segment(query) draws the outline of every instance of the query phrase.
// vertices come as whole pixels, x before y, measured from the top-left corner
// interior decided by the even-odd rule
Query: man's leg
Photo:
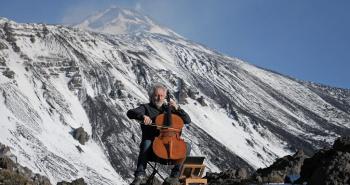
[[[146,169],[149,156],[150,150],[152,150],[151,145],[152,145],[152,141],[150,140],[143,140],[140,145],[140,150],[137,163],[137,167],[134,174],[135,177],[131,185],[139,185],[145,181],[146,177],[145,169]]]
[[[176,164],[171,171],[171,172],[170,176],[173,177],[179,177],[180,175],[180,170],[182,166],[182,162],[181,164]],[[186,156],[189,156],[191,151],[191,146],[190,144],[186,142]]]
[[[152,150],[151,145],[152,147],[152,141],[150,140],[143,140],[140,145],[140,150],[137,163],[137,168],[134,174],[135,176],[144,175],[146,174],[145,171],[147,164],[150,152]]]

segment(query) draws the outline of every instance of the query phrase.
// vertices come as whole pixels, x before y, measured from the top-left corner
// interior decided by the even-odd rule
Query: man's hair
[[[152,87],[149,92],[149,99],[151,103],[152,101],[153,96],[157,89],[161,89],[165,91],[166,93],[167,91],[167,90],[166,86],[160,83],[155,83]]]

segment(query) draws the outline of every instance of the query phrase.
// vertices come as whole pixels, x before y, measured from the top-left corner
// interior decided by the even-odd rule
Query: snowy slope
[[[140,129],[137,122],[129,120],[125,114],[127,110],[147,101],[147,91],[154,82],[161,82],[167,85],[175,95],[183,108],[189,113],[193,121],[191,129],[183,131],[185,139],[192,144],[192,155],[206,156],[206,163],[210,171],[218,171],[234,167],[258,168],[268,166],[278,157],[293,153],[296,149],[303,148],[309,155],[316,149],[330,145],[338,135],[350,135],[350,100],[350,90],[334,88],[297,80],[254,66],[235,58],[228,57],[180,37],[172,37],[157,33],[143,32],[136,34],[112,35],[85,31],[60,25],[20,24],[0,18],[0,102],[1,121],[0,142],[11,147],[20,164],[27,166],[35,172],[48,176],[52,182],[84,177],[89,184],[125,184],[131,180],[140,140]],[[81,126],[92,136],[87,144],[82,145],[72,137],[72,130]],[[84,152],[80,153],[76,146],[81,147]]]
[[[39,75],[36,70],[27,70],[24,63],[29,61],[29,57],[25,60],[17,53],[12,52],[8,50],[1,50],[1,58],[6,60],[6,67],[16,72],[16,79],[9,79],[2,75],[0,77],[0,91],[2,95],[0,98],[1,141],[0,142],[11,147],[11,152],[15,154],[19,163],[33,170],[50,178],[54,182],[64,180],[71,180],[82,177],[91,184],[127,184],[114,170],[100,145],[92,140],[83,146],[78,141],[74,140],[71,134],[72,128],[76,128],[82,126],[87,132],[91,134],[91,126],[85,112],[80,103],[76,95],[68,89],[65,77],[63,76],[48,81],[45,77]],[[35,55],[39,54],[40,52],[44,53],[53,48],[49,47],[44,52],[43,49],[47,46],[39,44],[33,47],[25,47],[21,46],[22,52]],[[77,145],[84,151],[78,152]],[[0,42],[3,43],[3,29]],[[26,34],[29,32],[18,32],[18,34]],[[26,44],[25,38],[21,43]],[[31,28],[39,28],[35,26]]]

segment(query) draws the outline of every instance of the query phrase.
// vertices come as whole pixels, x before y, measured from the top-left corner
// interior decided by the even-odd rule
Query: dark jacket
[[[163,105],[160,109],[158,109],[151,103],[147,103],[149,104],[142,104],[138,107],[134,109],[129,110],[127,113],[128,118],[138,120],[142,122],[144,120],[143,116],[145,115],[150,117],[151,118],[153,123],[155,122],[155,118],[160,114],[164,113],[165,109],[166,111],[166,106]],[[159,135],[159,131],[156,127],[147,125],[141,124],[142,136],[142,140],[146,140],[147,139],[152,140],[157,136]],[[185,124],[190,124],[191,120],[189,116],[183,109],[179,108],[178,110],[173,110],[172,113],[179,115],[183,120]]]

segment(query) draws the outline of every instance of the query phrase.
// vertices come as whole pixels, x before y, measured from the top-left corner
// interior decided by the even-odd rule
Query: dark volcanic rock
[[[300,178],[296,183],[301,183],[306,182],[310,185],[329,185],[333,184],[342,185],[346,185],[350,184],[350,154],[349,150],[350,137],[343,137],[337,139],[334,144],[332,149],[328,150],[321,150],[315,154],[312,158],[305,159],[304,164],[301,169]]]
[[[87,185],[87,182],[86,184],[83,178],[78,178],[80,179],[77,179],[71,182],[61,181],[63,182],[58,182],[57,185]]]
[[[197,101],[203,106],[207,106],[207,102],[206,104],[204,97],[202,96],[198,98],[197,97]]]
[[[179,178],[173,178],[169,177],[165,179],[162,185],[180,185],[180,183],[178,179]]]
[[[1,144],[0,145],[0,184],[9,185],[51,185],[51,184],[48,178],[40,175],[32,173],[32,171],[27,168],[22,166],[15,162],[10,158],[12,155],[7,147]]]
[[[347,137],[343,137],[339,138],[334,142],[333,147],[334,150],[345,152],[350,152],[350,136],[345,136]]]
[[[199,93],[199,92],[192,88],[193,89],[188,89],[187,94],[189,95],[187,96],[193,99],[196,99],[196,97]]]
[[[8,70],[3,71],[3,75],[11,79],[13,79],[15,74],[15,72],[11,70],[7,69]]]
[[[6,156],[2,156],[0,159],[0,168],[5,169],[12,171],[15,169],[15,164],[10,158]]]
[[[285,182],[285,180],[289,175],[298,176],[300,172],[303,162],[306,157],[303,152],[304,151],[300,150],[292,156],[288,155],[284,157],[278,159],[269,167],[263,169],[259,169],[257,170],[255,175],[255,179],[261,179],[262,182],[269,183],[281,183]]]
[[[89,137],[88,133],[85,131],[84,130],[82,127],[78,127],[80,128],[74,130],[73,135],[73,137],[77,140],[83,145],[88,141]]]
[[[183,79],[181,79],[179,80],[180,86],[180,88],[178,92],[178,100],[179,104],[184,104],[188,103],[186,99],[187,98],[188,98],[187,90],[188,88],[186,84],[185,84]]]
[[[70,90],[72,90],[77,89],[82,87],[82,79],[80,74],[75,74],[72,78],[68,83],[68,86]],[[68,68],[71,69],[77,69],[73,67],[70,67],[72,68]],[[68,72],[67,74],[69,74]]]
[[[213,185],[241,185],[246,184],[249,180],[250,177],[246,169],[244,168],[238,168],[240,169],[235,169],[227,170],[223,172],[217,173],[207,173],[205,178],[209,179],[208,180],[208,184]]]
[[[177,93],[179,93],[178,96],[178,100],[179,104],[186,104],[187,102],[186,98],[188,97],[188,96],[185,90],[183,89],[182,89]]]
[[[4,43],[0,41],[0,50],[7,49],[8,49],[8,46]]]
[[[31,183],[29,179],[24,176],[17,173],[13,172],[9,170],[0,169],[0,184],[13,185],[31,185],[34,183]]]

